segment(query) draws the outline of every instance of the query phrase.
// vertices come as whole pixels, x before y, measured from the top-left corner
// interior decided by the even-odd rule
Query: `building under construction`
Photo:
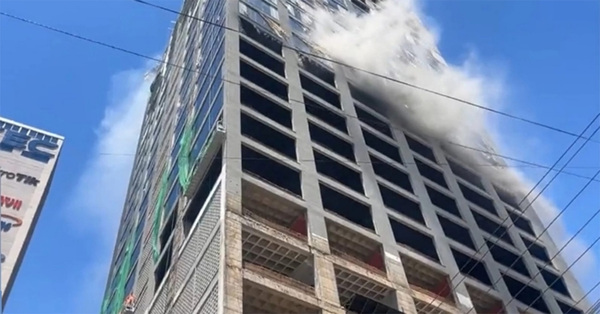
[[[587,308],[581,289],[567,268],[547,234],[535,240],[544,228],[532,209],[524,212],[519,200],[483,177],[432,140],[409,132],[377,110],[372,98],[349,80],[342,67],[321,62],[305,38],[307,7],[322,6],[365,13],[371,6],[358,0],[186,0],[175,26],[162,64],[157,69],[145,115],[102,308],[102,314],[123,313],[410,313],[583,313]]]

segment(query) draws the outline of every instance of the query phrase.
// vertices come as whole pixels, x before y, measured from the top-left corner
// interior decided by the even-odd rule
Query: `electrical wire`
[[[575,137],[579,135],[572,132],[525,118],[487,107],[449,95],[426,88],[404,81],[387,76],[364,69],[356,67],[340,61],[317,54],[304,51],[292,46],[282,44],[282,46],[289,49],[308,56],[336,64],[386,80],[390,81],[418,90],[455,101],[467,105],[526,123],[568,135]],[[156,4],[142,0],[131,0],[133,1],[157,9],[175,14],[179,16],[193,19],[204,23],[213,26],[237,33],[242,33],[239,30],[210,21]],[[600,143],[599,140],[592,139],[593,142]]]
[[[600,242],[600,236],[599,236],[589,245],[587,249],[578,256],[576,260],[563,271],[559,276],[560,277],[561,277],[566,273],[588,252],[599,242]],[[539,296],[538,296],[526,307],[525,312],[538,300],[549,290],[551,285],[548,285],[540,294]],[[513,296],[509,302],[510,304],[510,301],[515,300]]]
[[[579,299],[573,306],[574,307],[576,307],[592,293],[596,288],[600,286],[600,279],[593,287],[588,290],[586,294]],[[589,311],[585,312],[587,313],[591,312],[593,309],[593,307],[591,307]],[[596,313],[592,313],[590,314],[594,314]]]
[[[573,136],[578,136],[577,140],[582,138],[590,141],[593,135],[587,138],[561,129],[523,118],[475,104],[470,102],[447,95],[392,78],[388,77],[362,69],[327,58],[318,55],[300,51],[294,47],[284,46],[285,47],[303,54],[351,68],[365,73],[401,84],[430,93],[453,100],[485,110],[531,124]],[[161,63],[165,63],[171,66],[188,71],[193,71],[187,67],[164,61],[164,60],[152,57],[126,49],[72,33],[36,22],[15,16],[4,12],[0,12],[1,15],[30,24],[72,37],[95,44],[126,53]],[[151,6],[202,21],[206,24],[217,26],[232,31],[241,32],[231,28],[182,13],[149,3],[142,0],[133,0],[133,1]],[[230,83],[240,85],[239,83],[227,81]],[[563,274],[570,269],[571,265]],[[555,167],[550,167],[549,170],[551,170]],[[197,71],[193,72],[204,74]],[[465,148],[472,149],[470,146]],[[317,159],[312,161],[319,162]],[[541,165],[533,165],[538,167]],[[594,243],[598,242],[599,238]],[[486,151],[481,152],[490,153]]]
[[[521,217],[520,215],[506,227],[503,233],[497,237],[497,239],[487,251],[479,258],[481,259],[487,255],[493,247],[497,245],[501,237],[505,235],[508,231]],[[550,184],[555,180],[558,175],[556,174],[527,206],[522,212],[525,213]],[[581,138],[576,138],[554,164],[551,168],[554,168],[579,140]],[[549,169],[546,173],[518,204],[520,206],[543,180],[550,171]],[[585,141],[566,163],[562,166],[561,170],[572,161],[589,141],[590,140],[585,140]],[[580,134],[581,135],[585,134],[586,132],[598,118],[600,115],[598,113]],[[467,268],[468,264],[466,264],[450,279],[450,283]],[[486,243],[484,243],[476,250],[475,254],[472,254],[471,258],[475,258],[476,256],[482,249],[486,247]],[[492,234],[494,234],[502,228],[504,223],[510,218],[506,217]],[[449,285],[442,289],[439,295],[443,295],[450,287]],[[429,304],[428,302],[428,306],[432,305],[438,297],[437,294]],[[470,273],[475,268],[476,264],[474,264],[466,273]],[[466,276],[464,276],[456,285],[458,285],[465,280]],[[592,134],[593,137],[600,128],[599,126]],[[548,226],[542,230],[542,234],[548,230]]]
[[[550,259],[551,261],[555,258],[577,237],[593,220],[600,213],[600,209],[597,210],[576,232]],[[575,196],[571,198],[571,199],[546,227],[546,230],[555,223],[558,219],[572,204],[575,200],[579,198],[581,194],[585,191],[592,181],[590,180],[581,188]],[[541,232],[522,253],[520,253],[508,267],[510,270],[520,259],[534,244],[536,240],[537,242],[542,236],[545,232]],[[541,273],[541,270],[536,273],[530,277],[530,279],[521,290],[520,290],[514,295],[519,295],[534,279],[537,275]],[[502,278],[499,278],[491,284],[489,288],[484,292],[489,293],[493,288]],[[594,178],[600,174],[599,170],[594,176]],[[548,284],[548,286],[552,286],[555,282],[553,282]],[[507,303],[508,306],[514,298]],[[545,266],[547,266],[551,263],[545,263]],[[467,314],[471,312],[471,308],[467,313]]]
[[[586,313],[591,314],[599,314],[600,312],[600,299],[597,300],[597,301],[592,304],[592,305]]]
[[[0,11],[0,15],[28,24],[70,37],[118,51],[169,66],[187,71],[193,72],[205,77],[219,78],[224,82],[234,85],[241,86],[242,84],[222,78],[221,76],[211,75],[204,72],[150,56],[124,48],[86,37],[70,32],[17,16]],[[468,149],[488,154],[508,160],[525,164],[525,165],[545,169],[552,169],[551,167],[504,155],[452,142],[448,142],[449,144]],[[585,179],[590,177],[562,170],[562,174],[568,175]],[[120,153],[100,153],[100,155],[135,155],[135,153],[128,154]],[[356,116],[343,113],[338,113],[350,118],[361,120]],[[293,99],[289,99],[290,103],[304,104],[305,102]],[[388,126],[380,121],[372,120],[373,122]],[[470,163],[473,166],[495,166],[493,165],[479,165]],[[312,106],[323,110],[329,110],[318,106]],[[389,125],[393,129],[400,130],[402,129]],[[444,164],[436,162],[439,166]],[[303,160],[309,161],[320,162],[313,160]],[[313,104],[306,104],[305,105],[310,106]],[[514,165],[506,167],[516,167]],[[598,168],[596,167],[588,167],[591,168]],[[595,181],[600,183],[600,180]]]

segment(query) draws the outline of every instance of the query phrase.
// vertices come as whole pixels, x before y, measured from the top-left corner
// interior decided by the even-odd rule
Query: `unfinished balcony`
[[[488,292],[483,291],[468,284],[467,283],[466,287],[470,297],[473,304],[474,309],[476,313],[495,314],[507,314],[505,310],[502,302],[500,298],[494,296]]]
[[[353,230],[331,221],[327,220],[326,223],[328,237],[331,254],[338,258],[362,268],[369,276],[374,275],[381,276],[387,279],[385,265],[382,253],[382,247],[380,243]]]
[[[243,181],[242,188],[242,207],[244,216],[264,225],[291,236],[305,243],[307,242],[307,231],[306,210],[297,204],[289,200],[246,181]]]
[[[405,255],[401,255],[402,262],[407,278],[408,282],[412,290],[417,313],[424,314],[444,314],[459,313],[453,297],[452,288],[449,284],[449,278],[445,273],[417,260]]]
[[[285,286],[298,293],[314,296],[314,267],[312,255],[308,252],[288,244],[266,234],[245,228],[242,232],[242,257],[244,268],[249,270],[263,277],[268,279],[276,284]]]
[[[279,314],[283,313],[296,314],[317,314],[321,312],[318,307],[308,303],[306,303],[289,295],[255,283],[246,279],[243,284],[243,313],[254,314]]]
[[[363,276],[359,274],[344,268],[338,266],[334,266],[338,292],[341,305],[347,310],[347,313],[363,314],[370,313],[376,313],[380,314],[389,313],[403,313],[396,309],[398,303],[396,297],[394,289],[368,277]]]

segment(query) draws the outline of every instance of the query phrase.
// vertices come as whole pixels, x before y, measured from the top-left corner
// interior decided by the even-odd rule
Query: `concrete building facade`
[[[1,231],[0,235],[2,260],[1,277],[2,309],[8,298],[19,269],[51,185],[52,179],[63,141],[63,137],[10,120],[0,117],[0,175]]]
[[[275,0],[187,0],[175,25],[162,65],[157,67],[138,147],[101,313],[404,313],[581,313],[589,306],[571,273],[562,274],[567,266],[547,234],[535,240],[544,228],[531,209],[523,212],[518,200],[451,155],[440,144],[404,129],[373,108],[373,97],[350,82],[342,66],[330,66],[309,55],[315,53],[303,38],[303,6],[325,5],[333,9],[370,10],[363,1]],[[133,300],[125,309],[123,300]]]

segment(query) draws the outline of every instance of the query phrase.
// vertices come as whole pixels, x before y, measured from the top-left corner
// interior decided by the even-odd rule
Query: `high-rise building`
[[[158,66],[143,124],[101,313],[464,313],[471,309],[471,313],[583,313],[582,292],[571,273],[561,274],[567,267],[550,238],[544,234],[536,241],[544,227],[531,209],[524,212],[513,196],[443,149],[440,143],[403,129],[377,110],[372,95],[347,79],[341,66],[331,66],[310,55],[312,50],[305,38],[306,6],[326,5],[333,10],[369,10],[369,6],[358,0],[226,0],[186,1],[175,25],[162,65]]]
[[[24,256],[51,185],[52,179],[63,141],[63,137],[10,120],[0,117],[0,177],[1,229],[0,237],[1,241],[1,275],[2,307],[4,307]]]

